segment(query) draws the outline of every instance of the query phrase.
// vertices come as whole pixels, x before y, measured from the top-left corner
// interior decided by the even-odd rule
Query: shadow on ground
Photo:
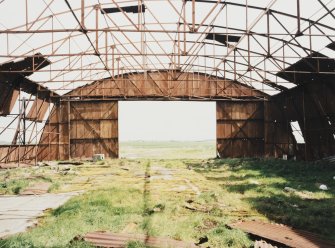
[[[216,160],[204,161],[201,163],[189,163],[187,166],[200,173],[208,180],[215,181],[226,191],[239,194],[243,201],[247,203],[253,209],[273,222],[284,224],[296,228],[319,234],[328,239],[335,240],[334,225],[335,227],[335,201],[334,197],[335,189],[334,179],[335,173],[335,166],[321,162],[310,163],[306,162],[274,160],[248,159],[225,159],[223,160]],[[323,191],[319,189],[319,184],[325,184],[329,187],[329,191]],[[285,191],[285,187],[289,187],[293,190]]]

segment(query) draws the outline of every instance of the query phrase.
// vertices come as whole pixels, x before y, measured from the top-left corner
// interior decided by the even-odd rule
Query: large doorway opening
[[[175,101],[119,101],[119,158],[167,158],[172,159],[195,158],[212,158],[216,156],[216,102]]]

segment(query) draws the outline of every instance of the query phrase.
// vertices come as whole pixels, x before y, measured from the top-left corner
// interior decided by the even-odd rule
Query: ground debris
[[[319,187],[319,189],[324,190],[324,191],[328,190],[328,188],[325,184],[321,184]]]
[[[213,206],[205,206],[199,203],[195,202],[190,203],[186,202],[183,207],[189,210],[198,212],[202,212],[207,213],[213,210]]]
[[[84,163],[80,161],[62,161],[58,162],[58,165],[83,165]]]
[[[291,228],[287,226],[278,224],[265,223],[256,221],[247,221],[243,222],[239,222],[229,225],[230,228],[237,228],[254,236],[259,237],[263,239],[268,240],[268,242],[273,241],[274,243],[290,247],[302,247],[317,248],[321,247],[326,248],[330,248],[335,247],[335,244],[324,240],[320,237],[316,235],[309,232],[304,231]]]
[[[175,240],[168,238],[158,237],[154,237],[146,235],[140,234],[133,234],[117,233],[103,232],[100,231],[88,233],[84,236],[78,236],[73,239],[76,240],[82,240],[92,244],[97,247],[108,247],[121,248],[126,247],[127,243],[132,241],[136,241],[141,242],[150,247],[166,248],[170,247],[179,248],[194,248],[199,247],[194,244],[189,242]]]

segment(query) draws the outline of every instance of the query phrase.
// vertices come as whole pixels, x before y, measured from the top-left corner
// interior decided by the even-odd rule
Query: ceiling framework
[[[165,70],[173,69],[188,72],[196,71],[239,81],[272,96],[291,87],[296,83],[277,77],[277,73],[288,68],[297,61],[312,54],[321,53],[334,42],[335,28],[329,20],[334,21],[334,1],[314,0],[307,5],[301,1],[271,0],[257,1],[247,0],[233,1],[191,0],[187,1],[177,0],[155,1],[149,0],[133,1],[97,0],[94,4],[90,1],[50,1],[40,0],[41,7],[35,2],[26,1],[25,10],[18,25],[8,26],[7,22],[1,21],[0,36],[5,45],[0,52],[1,63],[5,63],[33,56],[37,53],[41,53],[52,62],[49,66],[37,71],[32,68],[29,72],[33,73],[35,81],[62,95],[75,88],[100,79],[126,73]],[[4,11],[15,7],[11,1],[2,1],[1,6]],[[326,57],[333,60],[333,54],[326,53]]]
[[[4,0],[0,2],[0,83],[2,98],[0,102],[0,114],[1,121],[0,135],[10,131],[14,137],[11,144],[27,144],[37,143],[42,132],[38,122],[42,122],[41,126],[45,125],[47,118],[52,112],[53,105],[65,99],[76,100],[76,93],[84,89],[89,89],[103,82],[112,82],[114,100],[127,99],[130,93],[132,100],[154,97],[172,101],[176,96],[170,94],[170,86],[153,96],[130,92],[124,81],[133,87],[150,88],[153,82],[152,75],[162,78],[173,76],[166,81],[179,86],[178,80],[173,75],[201,75],[201,82],[211,82],[213,78],[245,87],[250,91],[255,91],[248,95],[264,101],[276,96],[280,96],[306,84],[321,82],[333,89],[331,83],[335,82],[335,0],[313,0],[309,1],[295,0],[239,0],[235,1],[215,0],[78,0],[39,0],[33,1],[19,0],[22,8],[17,8],[15,1]],[[177,95],[177,99],[193,99],[210,100],[240,100],[244,97],[198,93],[201,95]],[[219,90],[218,86],[210,85],[212,89]],[[165,84],[161,81],[158,88]],[[196,82],[193,76],[192,82]]]

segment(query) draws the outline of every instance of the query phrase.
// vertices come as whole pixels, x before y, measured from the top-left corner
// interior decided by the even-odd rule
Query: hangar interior
[[[118,158],[118,101],[154,100],[165,101],[215,101],[217,108],[217,155],[222,158],[259,157],[284,157],[311,160],[316,160],[335,155],[335,1],[319,0],[306,1],[298,0],[240,0],[236,1],[212,0],[115,0],[37,1],[20,0],[20,8],[12,1],[0,1],[0,142],[0,163],[34,163],[45,160],[62,160],[90,158],[95,154],[103,154],[107,157]]]

